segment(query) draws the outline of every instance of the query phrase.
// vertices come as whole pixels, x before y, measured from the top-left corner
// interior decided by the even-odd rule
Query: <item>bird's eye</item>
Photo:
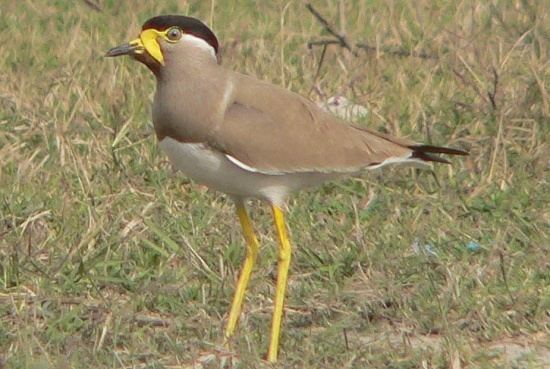
[[[182,36],[182,31],[180,28],[176,27],[172,27],[166,32],[167,38],[171,41],[178,41]]]

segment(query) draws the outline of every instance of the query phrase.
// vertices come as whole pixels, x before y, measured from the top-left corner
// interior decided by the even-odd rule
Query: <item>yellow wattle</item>
[[[163,35],[162,33],[156,30],[152,29],[149,29],[142,31],[139,37],[143,46],[148,53],[157,61],[162,65],[164,65],[164,58],[157,39]]]

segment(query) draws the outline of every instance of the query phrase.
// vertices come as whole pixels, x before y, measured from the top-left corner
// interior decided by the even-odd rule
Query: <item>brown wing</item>
[[[332,172],[353,172],[370,165],[377,165],[390,158],[404,158],[410,155],[412,151],[408,146],[416,144],[411,141],[399,139],[347,124],[321,109],[307,99],[282,88],[243,75],[235,74],[234,79],[234,90],[233,103],[227,108],[224,120],[215,133],[213,139],[217,148],[246,165],[260,172],[275,173],[309,172],[313,171]]]

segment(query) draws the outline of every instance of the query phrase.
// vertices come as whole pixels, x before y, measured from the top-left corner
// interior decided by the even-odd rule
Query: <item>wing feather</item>
[[[408,146],[416,144],[411,141],[398,139],[370,130],[350,125],[326,112],[307,99],[282,88],[236,73],[234,77],[235,88],[232,102],[226,109],[223,122],[213,134],[213,141],[218,149],[247,166],[259,172],[273,174],[305,172],[355,172],[374,163],[380,163],[390,158],[406,158],[413,152]]]

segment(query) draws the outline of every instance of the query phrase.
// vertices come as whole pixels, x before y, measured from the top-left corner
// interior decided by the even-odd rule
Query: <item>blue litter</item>
[[[425,246],[424,244],[424,250],[426,253],[427,254],[431,256],[437,256],[437,252],[435,250],[434,246],[430,244],[426,244]]]
[[[415,239],[411,245],[411,247],[414,253],[418,255],[425,255],[429,256],[436,257],[438,256],[434,246],[431,244],[421,244],[419,240]]]
[[[481,248],[481,247],[478,243],[473,241],[469,241],[466,245],[466,248],[468,251],[475,252],[479,251]]]

